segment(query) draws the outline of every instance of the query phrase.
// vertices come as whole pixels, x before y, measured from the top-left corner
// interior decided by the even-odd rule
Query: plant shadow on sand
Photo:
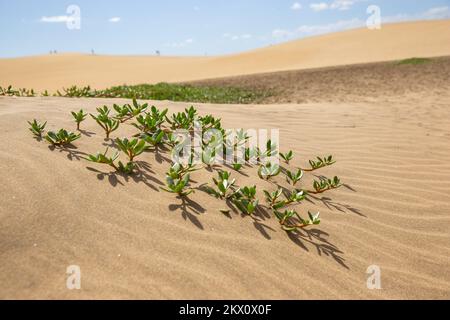
[[[188,220],[194,224],[198,229],[204,230],[204,228],[200,221],[196,216],[205,213],[206,209],[196,202],[192,200],[187,197],[177,197],[177,199],[181,200],[181,204],[169,204],[169,210],[174,211],[181,210],[184,220]]]
[[[79,151],[77,147],[71,144],[64,146],[57,146],[51,145],[47,148],[52,151],[57,151],[61,153],[66,153],[67,155],[68,160],[72,161],[74,160],[79,161],[83,159],[86,159],[87,153],[80,151]]]
[[[165,184],[151,174],[155,173],[151,169],[150,165],[143,161],[136,161],[137,169],[135,173],[130,175],[125,173],[114,171],[101,171],[95,168],[91,167],[87,167],[88,170],[97,174],[97,178],[102,181],[107,179],[111,186],[115,187],[119,185],[123,186],[130,181],[137,183],[143,183],[147,186],[154,190],[159,192],[159,188],[155,184],[161,186]]]

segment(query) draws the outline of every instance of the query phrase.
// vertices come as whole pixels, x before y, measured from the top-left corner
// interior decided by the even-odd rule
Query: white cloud
[[[365,25],[365,21],[355,18],[348,20],[341,20],[334,23],[327,24],[321,25],[304,25],[297,28],[296,33],[303,35],[315,35],[327,33],[341,31],[361,27]]]
[[[276,29],[272,31],[272,37],[275,38],[287,38],[293,35],[293,32],[292,32],[288,30],[280,29]]]
[[[334,1],[327,3],[323,2],[310,4],[310,8],[314,11],[319,12],[317,11],[330,10],[338,10],[342,11],[349,10],[354,4],[367,1],[368,0],[334,0]]]
[[[185,47],[193,43],[194,43],[194,39],[190,38],[189,38],[185,40],[180,42],[176,42],[166,43],[165,46],[174,48],[178,48]]]
[[[437,7],[431,8],[424,12],[417,14],[399,14],[391,16],[382,17],[382,23],[391,23],[408,21],[425,20],[450,19],[450,9],[447,5],[443,7]]]
[[[327,3],[321,2],[323,3],[314,3],[310,4],[310,8],[314,11],[316,11],[316,12],[328,9],[328,7],[329,7]]]
[[[252,35],[251,34],[247,34],[235,35],[228,33],[224,33],[223,36],[224,38],[234,40],[232,41],[241,40],[251,39],[252,37]]]
[[[423,17],[426,19],[441,19],[450,18],[450,8],[447,6],[443,7],[438,7],[432,8],[423,13]]]
[[[119,17],[113,17],[108,20],[108,21],[112,23],[117,23],[121,21],[121,18]]]
[[[49,23],[65,23],[69,22],[74,21],[74,17],[63,15],[61,16],[45,16],[41,17],[40,22]]]
[[[297,11],[301,9],[302,9],[302,5],[298,2],[296,2],[291,6],[291,10]]]

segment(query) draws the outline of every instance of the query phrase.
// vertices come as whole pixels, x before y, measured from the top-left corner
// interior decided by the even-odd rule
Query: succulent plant
[[[303,172],[301,169],[298,169],[297,172],[292,172],[288,170],[286,172],[286,181],[294,186],[302,179],[304,173]]]
[[[239,172],[242,168],[243,166],[243,164],[237,163],[233,163],[232,166],[234,170]]]
[[[76,134],[71,132],[64,129],[61,129],[57,132],[49,131],[45,137],[46,140],[53,145],[58,146],[63,146],[71,144],[74,141],[80,138],[81,136],[80,134]]]
[[[282,158],[288,165],[291,160],[292,160],[294,155],[292,150],[288,151],[290,152],[284,153],[280,153],[281,158]]]
[[[174,114],[172,116],[170,119],[166,116],[166,120],[171,126],[173,130],[180,129],[184,129],[189,130],[193,128],[193,125],[197,115],[197,111],[192,105],[189,109],[185,109],[185,111]]]
[[[184,167],[181,164],[175,163],[169,170],[166,174],[166,180],[167,188],[160,187],[161,189],[168,192],[177,194],[180,196],[187,196],[195,191],[188,187],[190,179],[190,172],[197,170],[191,166]]]
[[[160,130],[158,131],[157,131],[152,134],[145,134],[143,135],[143,139],[152,146],[155,147],[157,147],[163,143],[164,133],[164,131]]]
[[[217,189],[207,186],[205,190],[208,193],[218,198],[223,199],[231,199],[238,190],[235,186],[235,179],[231,179],[231,173],[226,171],[218,171],[218,178],[213,178],[213,181]]]
[[[47,122],[46,122],[42,124],[36,121],[38,120],[34,119],[33,122],[27,121],[30,126],[29,130],[37,137],[42,139],[42,135],[46,126]]]
[[[145,151],[147,150],[147,146],[146,145],[145,140],[140,140],[136,138],[131,140],[129,140],[126,138],[122,139],[118,138],[115,140],[120,150],[125,153],[128,157],[130,162],[131,162],[135,159],[134,158],[140,155]]]
[[[109,116],[110,111],[107,106],[102,107],[104,108],[97,108],[97,110],[99,114],[96,116],[90,114],[93,119],[103,128],[106,134],[106,138],[109,139],[111,133],[119,128],[120,121],[114,119]]]
[[[309,219],[304,219],[294,210],[285,210],[284,212],[280,212],[274,209],[274,214],[278,219],[282,229],[288,232],[291,232],[296,230],[305,228],[309,226],[316,225],[320,224],[320,213],[314,214],[308,212]]]
[[[148,104],[146,103],[142,105],[139,104],[136,99],[133,99],[133,105],[127,104],[120,106],[116,104],[113,105],[113,107],[117,113],[118,114],[114,117],[122,123],[137,116],[146,110],[148,106]]]
[[[322,158],[321,157],[317,157],[317,161],[311,160],[309,160],[309,163],[311,167],[311,169],[302,169],[305,171],[314,171],[324,167],[333,165],[336,161],[334,161],[332,155],[330,155],[330,156]]]
[[[328,179],[326,178],[318,180],[320,181],[314,180],[313,185],[314,191],[309,191],[306,193],[313,194],[318,194],[323,193],[329,190],[336,189],[342,186],[340,179],[336,176],[332,179]]]
[[[80,126],[81,122],[82,122],[86,119],[87,115],[87,113],[86,115],[82,109],[78,112],[76,112],[72,111],[71,113],[74,118],[77,125],[77,130],[80,130]]]
[[[278,164],[270,162],[266,162],[268,163],[261,165],[258,171],[258,175],[261,179],[265,179],[267,180],[280,174],[281,170],[280,166]]]

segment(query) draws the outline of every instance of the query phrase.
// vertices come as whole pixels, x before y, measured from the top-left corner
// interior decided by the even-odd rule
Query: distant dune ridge
[[[71,54],[64,54],[6,59],[0,59],[0,85],[33,88],[40,91],[47,89],[53,91],[75,84],[80,85],[88,85],[100,89],[115,85],[166,82],[177,82],[287,70],[302,69],[401,59],[412,57],[433,57],[450,55],[450,20],[436,20],[383,25],[381,30],[358,29],[308,38],[237,54],[213,57],[168,57],[146,56],[114,56]]]

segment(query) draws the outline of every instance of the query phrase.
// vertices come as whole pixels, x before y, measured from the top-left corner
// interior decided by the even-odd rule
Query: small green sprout
[[[322,158],[321,157],[317,157],[317,161],[311,160],[309,162],[311,169],[303,169],[303,171],[309,171],[309,172],[317,170],[321,168],[333,165],[336,161],[334,161],[332,155],[330,155],[330,156]]]
[[[233,163],[232,166],[234,170],[238,172],[242,169],[243,165],[239,163]]]
[[[113,107],[117,113],[118,114],[114,117],[122,123],[135,117],[139,115],[147,109],[148,105],[147,103],[142,105],[139,104],[136,99],[133,99],[133,107],[129,104],[124,104],[126,105],[120,106],[114,103]]]
[[[161,187],[161,189],[170,193],[174,193],[184,197],[194,192],[194,190],[188,188],[190,179],[190,174],[188,173],[196,170],[191,166],[185,167],[178,163],[175,163],[169,170],[166,174],[166,183],[168,188]]]
[[[281,212],[274,210],[274,214],[278,219],[281,226],[284,231],[290,232],[295,231],[299,229],[303,229],[310,226],[320,224],[320,213],[314,214],[308,212],[309,219],[304,219],[294,210],[288,210]]]
[[[166,120],[171,126],[173,130],[179,129],[183,129],[190,130],[193,126],[195,119],[197,115],[197,110],[192,106],[188,109],[186,108],[184,112],[180,112],[172,115],[171,119],[170,119],[166,116]]]
[[[231,173],[226,171],[218,171],[218,179],[214,178],[213,177],[213,181],[217,188],[217,190],[211,187],[206,187],[206,192],[218,198],[223,199],[230,199],[234,196],[237,191],[234,185],[235,183],[235,179],[231,179]]]
[[[27,121],[30,126],[29,130],[37,137],[42,139],[42,135],[47,123],[48,122],[46,122],[42,124],[38,123],[36,119],[34,119],[33,122]]]
[[[304,172],[300,169],[299,168],[297,172],[292,172],[288,170],[286,172],[286,181],[294,186],[302,179]]]
[[[87,116],[82,109],[78,112],[74,112],[72,111],[71,113],[74,118],[77,125],[77,130],[80,130],[80,123],[84,121],[85,120]]]
[[[258,176],[262,179],[268,180],[271,178],[276,176],[280,174],[281,170],[280,166],[278,164],[270,162],[268,162],[265,164],[260,166],[260,167],[258,171]]]
[[[45,137],[46,140],[50,143],[55,146],[63,146],[71,144],[74,141],[80,138],[81,136],[80,134],[76,134],[65,130],[66,129],[61,129],[57,132],[49,131]]]
[[[292,150],[288,151],[290,152],[284,153],[280,153],[281,158],[282,158],[288,165],[291,160],[292,160],[294,155]]]
[[[104,108],[97,108],[99,115],[95,116],[91,114],[90,114],[93,119],[103,128],[106,134],[106,138],[109,139],[111,133],[116,130],[118,129],[120,123],[119,121],[114,119],[109,116],[110,111],[107,106],[102,107]]]
[[[282,190],[280,187],[279,189],[273,192],[271,192],[264,190],[263,191],[266,197],[266,201],[270,204],[271,207],[277,203],[277,201],[282,194]]]
[[[263,158],[268,157],[272,157],[277,155],[278,153],[277,146],[276,144],[271,141],[273,140],[268,140],[266,144],[266,151],[260,155]]]
[[[108,147],[105,152],[106,153],[98,153],[95,155],[88,155],[88,156],[87,160],[96,163],[102,164],[106,164],[114,168],[116,171],[125,173],[126,174],[132,174],[136,166],[133,162],[128,162],[127,164],[123,164],[120,160],[116,166],[115,162],[119,155],[119,151],[116,151],[112,156],[108,156],[108,149],[109,151]]]
[[[143,115],[139,115],[136,119],[137,123],[132,123],[132,125],[142,132],[145,133],[153,133],[159,130],[160,130],[161,125],[164,121],[164,118],[161,119],[154,116],[148,113],[144,117]]]
[[[128,157],[130,162],[131,162],[135,159],[134,158],[140,155],[145,151],[148,149],[144,140],[140,140],[136,138],[131,140],[129,140],[126,138],[122,139],[118,138],[115,140],[120,150],[124,152]]]
[[[164,131],[160,130],[158,131],[157,131],[152,134],[148,134],[143,136],[143,139],[152,146],[155,147],[157,147],[163,143],[164,133]]]
[[[319,181],[315,180],[314,179],[313,185],[314,191],[309,191],[306,193],[313,194],[318,194],[323,193],[329,190],[336,189],[342,186],[340,179],[336,176],[332,179],[320,179]]]
[[[277,191],[271,192],[264,190],[264,193],[266,197],[266,201],[268,202],[270,207],[275,210],[277,210],[293,203],[297,203],[302,201],[306,199],[306,195],[304,191],[295,189],[289,193],[287,191],[284,195],[285,199],[281,200],[279,200],[279,199],[282,194],[282,190],[280,187]]]

